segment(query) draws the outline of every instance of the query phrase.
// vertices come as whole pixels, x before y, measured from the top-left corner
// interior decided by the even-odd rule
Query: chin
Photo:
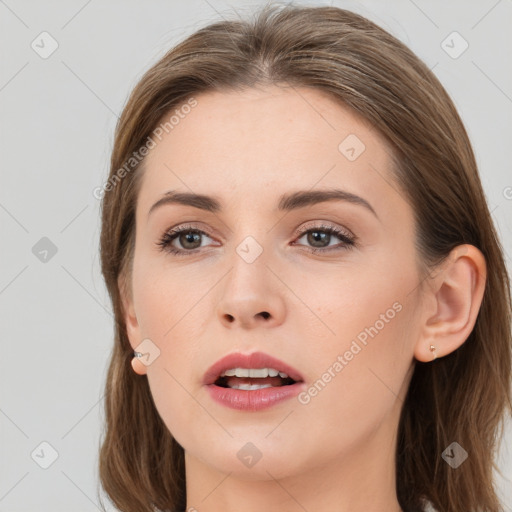
[[[284,478],[304,471],[311,461],[307,461],[300,458],[303,454],[299,449],[303,443],[303,436],[287,446],[281,439],[268,440],[264,437],[269,433],[266,429],[266,433],[259,436],[245,436],[231,438],[223,443],[217,441],[214,448],[209,444],[203,447],[203,451],[198,451],[197,442],[192,452],[188,452],[190,456],[197,458],[215,470],[244,480],[268,480]]]

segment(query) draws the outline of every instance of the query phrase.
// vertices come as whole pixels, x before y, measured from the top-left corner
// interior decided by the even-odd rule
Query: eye
[[[355,247],[356,236],[355,236],[333,226],[322,225],[303,230],[298,232],[300,236],[298,240],[305,237],[308,243],[312,244],[312,247],[307,247],[307,250],[313,253],[325,253],[334,251],[345,250]],[[334,246],[330,246],[333,236],[342,242]]]
[[[161,250],[180,256],[182,256],[197,252],[201,246],[201,237],[206,236],[210,238],[207,233],[193,226],[187,225],[184,225],[167,231],[157,243]],[[181,244],[182,249],[175,247],[172,243],[176,240]]]

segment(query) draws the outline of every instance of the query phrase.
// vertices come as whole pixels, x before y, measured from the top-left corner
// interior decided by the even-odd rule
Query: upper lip
[[[214,383],[224,371],[233,368],[249,368],[247,369],[272,368],[285,373],[295,381],[303,381],[301,374],[294,368],[276,358],[262,352],[254,352],[249,354],[237,353],[232,353],[222,358],[212,365],[206,372],[203,378],[203,385],[209,385]]]

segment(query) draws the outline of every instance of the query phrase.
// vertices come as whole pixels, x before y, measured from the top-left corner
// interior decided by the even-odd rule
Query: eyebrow
[[[349,192],[339,189],[325,189],[327,190],[303,191],[297,191],[292,193],[284,194],[279,198],[277,210],[286,212],[325,202],[336,201],[343,201],[362,206],[371,212],[375,217],[379,218],[377,214],[369,202],[361,197]],[[214,213],[222,212],[221,202],[218,198],[206,195],[186,192],[171,191],[165,193],[162,198],[153,204],[148,213],[148,218],[154,210],[164,205],[171,204],[178,204],[192,207]]]

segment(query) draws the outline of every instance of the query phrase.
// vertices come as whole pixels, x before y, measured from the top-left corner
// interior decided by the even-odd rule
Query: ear
[[[132,291],[132,287],[124,276],[120,274],[118,278],[118,286],[120,294],[125,325],[128,338],[131,346],[135,351],[142,339],[139,325],[135,311]],[[134,356],[131,362],[133,370],[140,375],[146,374],[146,367],[138,358]]]
[[[423,305],[421,332],[413,354],[417,360],[424,362],[432,361],[435,357],[442,357],[454,351],[462,345],[469,336],[475,324],[481,304],[485,288],[486,278],[486,264],[484,256],[476,247],[467,244],[458,246],[452,250],[449,256],[430,283]],[[430,349],[431,345],[435,347],[434,354]]]

